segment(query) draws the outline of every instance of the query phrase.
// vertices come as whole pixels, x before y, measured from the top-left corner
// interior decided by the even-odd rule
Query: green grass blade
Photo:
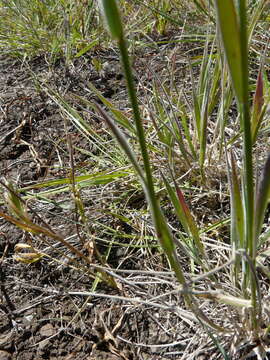
[[[117,140],[125,152],[140,178],[144,187],[148,186],[147,185],[147,184],[143,171],[136,158],[136,156],[132,149],[130,147],[127,141],[125,136],[122,132],[116,125],[114,122],[102,108],[96,103],[95,105],[98,111],[102,116],[105,121],[112,131]]]
[[[232,256],[236,259],[232,269],[232,278],[236,287],[240,286],[239,285],[240,279],[240,259],[237,255],[237,250],[244,248],[245,233],[244,218],[244,213],[241,193],[240,186],[236,169],[235,159],[232,151],[230,155],[231,172],[229,168],[229,164],[226,151],[226,156],[228,171],[228,175],[230,187],[231,218],[230,229],[231,242],[233,251]]]
[[[134,135],[136,134],[136,130],[132,123],[130,121],[123,113],[123,112],[115,108],[115,106],[98,91],[91,83],[87,83],[90,89],[102,102],[111,112],[114,116],[117,122],[122,126],[129,131]],[[76,94],[76,98],[77,97],[87,105],[92,106],[91,102],[90,102],[83,98],[79,97]]]
[[[239,103],[243,103],[244,99],[243,90],[243,85],[242,81],[243,75],[241,55],[241,45],[239,23],[236,10],[234,4],[234,0],[216,0],[216,6],[219,26],[226,55],[227,60],[230,70],[232,82],[235,90],[236,95],[238,99]]]
[[[192,67],[190,61],[189,63],[191,79],[192,91],[193,108],[194,126],[196,130],[197,138],[198,142],[200,141],[201,137],[201,122],[200,103],[200,96],[198,96],[196,89],[195,81],[194,79]]]
[[[193,244],[188,244],[192,249],[193,254],[195,254],[197,263],[201,263],[206,258],[203,244],[201,241],[198,229],[195,223],[188,207],[186,203],[183,195],[179,187],[176,188],[178,192],[175,192],[170,184],[166,178],[162,176],[165,185],[169,196],[175,210],[175,212],[187,235],[188,235],[190,239],[193,239]]]
[[[252,142],[254,143],[256,139],[259,128],[263,117],[262,114],[264,102],[263,91],[263,83],[262,70],[260,69],[257,79],[256,90],[254,96],[253,102],[253,106],[251,118],[251,122]]]
[[[179,201],[179,200],[168,180],[167,180],[165,176],[161,176],[163,177],[163,181],[166,187],[167,192],[174,207],[176,214],[186,233],[189,234],[189,227],[184,213],[180,202]]]
[[[86,46],[84,47],[75,55],[75,58],[78,58],[82,56],[92,49],[95,46],[99,43],[99,40],[95,40],[91,42]]]
[[[142,6],[146,8],[151,10],[152,12],[157,14],[158,15],[162,17],[166,20],[171,23],[180,26],[178,27],[182,27],[183,25],[183,21],[180,21],[177,19],[172,18],[168,13],[169,12],[165,12],[155,7],[148,4],[149,3],[142,0],[136,0],[134,1],[138,3]]]
[[[84,175],[75,176],[74,179],[75,183],[79,185],[85,183],[89,186],[94,185],[104,185],[114,181],[120,178],[131,175],[128,171],[116,170],[115,171],[105,172],[98,172],[90,174]],[[62,178],[60,179],[54,179],[24,187],[17,191],[22,192],[28,191],[34,189],[39,189],[52,187],[54,188],[61,185],[70,184],[70,178]]]
[[[123,38],[123,29],[121,20],[120,15],[117,4],[115,1],[109,0],[101,0],[103,1],[99,1],[99,5],[103,14],[103,17],[107,23],[108,29],[113,39],[119,40]]]
[[[263,221],[266,208],[269,201],[270,191],[270,155],[269,155],[264,166],[261,177],[256,196],[255,213],[256,215],[255,219],[254,234],[254,240],[256,246],[260,235],[262,228]]]
[[[208,17],[209,17],[210,20],[214,23],[215,23],[215,20],[210,13],[209,9],[207,9],[204,3],[201,3],[201,2],[197,0],[193,0],[194,3],[198,9]]]
[[[230,184],[231,206],[231,240],[234,245],[236,250],[240,248],[244,249],[244,216],[242,200],[241,192],[236,169],[235,159],[231,151],[231,172],[229,180]]]
[[[191,234],[198,251],[202,255],[205,260],[206,256],[204,249],[204,246],[200,239],[199,232],[198,228],[195,222],[188,206],[186,202],[183,194],[181,190],[175,182],[175,184],[176,192],[183,216]]]
[[[233,0],[216,0],[216,5],[220,30],[228,64],[239,107],[241,122],[241,126],[243,130],[244,144],[243,148],[244,168],[244,200],[246,234],[246,243],[245,245],[250,257],[254,259],[253,228],[254,201],[252,151],[252,143],[249,108],[249,92],[248,81],[249,77],[248,66],[247,37],[246,22],[246,6],[244,0],[239,0],[238,5],[238,12],[236,12]]]
[[[194,147],[192,139],[192,135],[190,130],[188,118],[188,114],[186,110],[186,106],[184,103],[180,102],[181,103],[176,105],[179,109],[179,121],[178,121],[174,123],[174,127],[176,126],[182,130],[187,141],[189,149],[193,159],[196,159],[197,157],[197,153]],[[179,130],[175,130],[175,131],[180,133],[180,137],[182,135]],[[182,125],[182,129],[181,127]]]
[[[258,0],[260,1],[256,1],[256,3],[254,7],[254,10],[249,18],[248,33],[248,44],[250,44],[255,28],[263,13],[267,6],[269,6],[269,1],[267,0]]]

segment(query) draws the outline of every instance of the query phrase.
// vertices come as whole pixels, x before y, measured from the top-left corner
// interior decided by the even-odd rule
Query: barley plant
[[[52,58],[64,56],[68,67],[75,60],[93,51],[92,65],[102,74],[104,64],[94,53],[98,47],[111,47],[120,61],[125,80],[125,88],[121,107],[107,97],[91,82],[83,83],[89,97],[72,93],[68,97],[40,79],[34,78],[35,82],[60,109],[65,119],[65,127],[69,122],[96,150],[95,154],[83,148],[74,148],[71,139],[67,136],[68,151],[70,160],[70,174],[65,178],[53,179],[18,189],[9,181],[1,181],[4,208],[0,210],[0,216],[33,236],[49,248],[54,241],[66,249],[71,266],[78,271],[88,274],[92,282],[91,291],[80,295],[86,296],[105,296],[96,291],[99,284],[105,283],[121,294],[114,299],[129,303],[133,301],[122,288],[131,284],[108,262],[113,247],[120,247],[131,254],[138,249],[149,259],[157,253],[155,261],[165,271],[156,272],[161,278],[166,273],[171,274],[171,295],[178,299],[171,306],[162,301],[168,294],[161,292],[134,299],[140,304],[150,305],[175,314],[197,334],[203,334],[215,348],[216,358],[247,358],[256,355],[258,359],[266,359],[269,340],[269,290],[270,272],[267,266],[269,254],[269,229],[267,225],[267,209],[270,192],[270,156],[267,144],[269,133],[269,41],[264,38],[265,29],[269,28],[269,1],[228,0],[160,1],[119,1],[113,0],[87,1],[1,1],[0,11],[4,15],[0,30],[0,47],[9,55],[22,57],[40,54],[41,49]],[[144,51],[144,39],[154,32],[159,39],[179,28],[179,44],[186,47],[192,42],[201,50],[197,53],[186,53],[184,71],[189,80],[187,88],[178,82],[180,62],[176,61],[178,43],[167,41],[172,48],[165,73],[161,75],[141,60],[148,77],[143,84],[133,63],[137,51]],[[58,194],[69,194],[83,236],[81,249],[50,228],[29,204],[31,200],[51,201]],[[135,235],[117,230],[112,223],[96,220],[101,235],[94,235],[84,196],[90,190],[96,191],[96,198],[108,193],[108,202],[103,215],[121,221],[137,231]],[[34,245],[18,244],[15,249],[15,260],[29,264],[50,256],[45,247],[38,249]],[[76,174],[74,168],[74,151],[79,151],[91,157],[95,165],[84,173]],[[91,238],[91,253],[96,261],[84,254],[85,238]],[[102,134],[89,122],[89,118],[99,119],[104,129]],[[193,359],[195,353],[188,353],[191,341],[179,359]],[[98,244],[105,241],[108,235],[107,253],[102,254]],[[149,41],[148,47],[157,48],[163,44]],[[190,25],[191,19],[195,19],[199,23]],[[140,205],[132,207],[138,197]],[[56,254],[52,260],[58,261]]]

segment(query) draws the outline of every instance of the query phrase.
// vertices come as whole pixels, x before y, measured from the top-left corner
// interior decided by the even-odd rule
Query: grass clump
[[[256,192],[254,182],[251,121],[249,99],[248,37],[247,20],[247,5],[245,1],[239,1],[237,7],[233,1],[216,1],[215,3],[220,36],[226,56],[230,77],[236,97],[243,143],[243,168],[239,184],[232,149],[230,166],[228,163],[229,178],[231,185],[231,227],[232,265],[236,282],[242,297],[234,297],[219,291],[206,293],[205,296],[222,303],[246,308],[247,321],[249,330],[256,341],[261,337],[261,330],[263,326],[261,293],[256,270],[256,261],[260,236],[262,229],[264,215],[268,201],[270,185],[269,172],[269,157],[265,164],[260,180],[256,185]],[[182,288],[182,293],[186,304],[202,322],[218,331],[227,331],[206,317],[196,304],[196,293],[187,283],[182,266],[177,256],[174,239],[160,206],[154,186],[154,179],[152,167],[150,162],[146,139],[137,99],[120,17],[116,3],[104,0],[102,3],[104,15],[107,22],[109,31],[118,44],[124,71],[135,124],[138,141],[140,145],[140,152],[143,162],[143,169],[138,162],[137,157],[129,145],[120,129],[100,107],[95,105],[111,129],[136,171],[141,181],[152,216],[157,236],[173,270]],[[209,260],[204,250],[204,246],[199,236],[199,232],[181,191],[175,181],[173,189],[168,181],[164,178],[168,195],[176,210],[180,221],[193,242],[195,262],[201,265],[206,272],[201,276],[211,278],[212,272],[217,272],[209,265]],[[206,122],[208,103],[211,86],[207,85],[201,89],[200,96],[206,96],[201,102],[204,115],[200,118],[201,112],[198,108],[198,102],[196,98],[194,102],[197,134],[202,152],[199,157],[200,168],[203,168],[206,143]],[[209,66],[202,65],[201,74],[209,73]],[[258,88],[257,101],[262,101],[262,93]],[[226,143],[223,143],[224,151],[228,151]],[[209,55],[205,51],[204,62]],[[212,278],[215,284],[216,274]],[[263,85],[258,81],[258,87]],[[234,35],[234,42],[230,41]]]
[[[88,1],[68,0],[57,1],[53,0],[46,1],[38,0],[29,1],[23,0],[0,0],[0,14],[1,18],[0,31],[0,47],[3,54],[8,54],[16,57],[29,58],[43,54],[49,57],[49,61],[53,61],[58,58],[64,56],[67,61],[80,57],[89,52],[108,46],[108,37],[104,31],[99,19],[99,12],[96,0],[92,0]],[[160,4],[154,1],[148,4],[138,1],[131,3],[124,1],[120,1],[124,16],[129,20],[128,33],[132,33],[132,42],[140,42],[140,38],[145,34],[153,30],[160,34],[165,32],[166,28],[172,21],[179,25],[183,24],[183,20],[176,20],[176,13],[173,17],[168,14],[173,9],[169,3],[165,1]]]
[[[0,13],[2,21],[0,27],[0,45],[3,53],[9,54],[22,57],[30,57],[42,54],[48,54],[52,60],[64,54],[68,59],[77,55],[78,56],[88,51],[93,47],[98,44],[98,36],[99,26],[97,20],[96,8],[93,1],[71,1],[67,0],[61,1],[42,1],[38,0],[30,1],[20,0],[6,1],[4,0],[0,2]]]
[[[93,157],[97,164],[84,174],[75,175],[72,143],[69,136],[70,175],[63,179],[55,179],[21,189],[28,199],[35,196],[29,190],[40,190],[39,197],[68,192],[75,203],[76,223],[83,229],[84,239],[79,238],[84,249],[86,238],[94,238],[82,194],[84,190],[95,186],[112,191],[111,202],[103,213],[136,229],[136,236],[116,230],[113,226],[99,222],[102,233],[110,236],[107,254],[101,254],[95,240],[90,247],[97,264],[95,264],[79,250],[49,228],[35,225],[28,214],[27,207],[10,185],[2,184],[5,194],[4,198],[11,215],[1,211],[2,217],[35,236],[48,237],[59,242],[86,265],[74,261],[73,266],[82,271],[87,271],[94,283],[91,291],[95,291],[98,283],[105,282],[121,293],[123,283],[130,284],[108,265],[107,260],[113,247],[118,246],[131,250],[139,249],[148,251],[151,257],[153,249],[164,253],[175,278],[172,291],[183,300],[176,312],[195,326],[202,326],[226,359],[233,351],[230,342],[237,348],[240,343],[255,343],[252,349],[264,357],[269,329],[269,319],[264,303],[265,290],[261,287],[260,276],[264,276],[269,290],[269,273],[263,262],[268,253],[265,249],[268,233],[264,233],[264,221],[269,198],[270,180],[269,176],[270,156],[266,155],[260,168],[256,168],[255,154],[258,141],[268,130],[267,108],[269,104],[268,83],[264,67],[265,55],[262,51],[259,68],[251,69],[253,46],[252,40],[258,23],[265,11],[266,2],[232,1],[194,1],[192,9],[202,16],[207,31],[201,39],[205,42],[202,51],[193,55],[188,52],[184,58],[184,71],[189,74],[189,89],[180,89],[176,80],[177,74],[176,52],[172,53],[167,69],[170,77],[158,75],[144,64],[150,79],[147,84],[135,83],[129,53],[132,49],[132,26],[128,28],[126,37],[119,10],[123,10],[123,18],[136,9],[138,15],[143,7],[146,20],[148,11],[152,13],[152,30],[164,35],[171,24],[176,25],[170,14],[174,9],[171,2],[137,2],[133,9],[111,0],[102,0],[99,4],[109,32],[118,49],[125,78],[130,106],[129,112],[120,110],[91,83],[85,83],[88,93],[95,96],[96,101],[73,94],[70,98],[77,103],[73,107],[66,97],[43,83],[41,85],[71,123],[97,150],[95,156],[84,149],[78,149]],[[45,5],[39,2],[40,14],[29,21],[33,30],[30,37],[23,40],[12,33],[2,33],[9,46],[21,40],[23,46],[32,43],[31,53],[39,52],[40,45],[44,40],[45,51],[54,52],[50,46],[55,41],[59,41],[54,49],[57,54],[65,42],[68,58],[73,51],[81,56],[93,45],[86,36],[90,19],[99,23],[95,5],[88,1],[88,8],[79,3],[49,2]],[[211,224],[200,212],[209,206],[211,195],[220,197],[231,209]],[[49,40],[47,34],[63,30],[65,19],[54,18],[64,9],[69,22],[69,38],[64,36]],[[102,135],[86,121],[78,109],[93,117],[103,121],[107,126]],[[47,254],[32,247],[28,247],[34,263]],[[1,11],[16,11],[16,1],[6,3]],[[139,208],[132,207],[136,193],[141,201]],[[44,37],[36,23],[46,23]],[[53,15],[41,6],[56,6]],[[214,230],[220,231],[217,241],[209,235]],[[207,206],[196,209],[204,196]],[[30,15],[21,16],[22,29]],[[138,94],[136,84],[144,95],[143,100]],[[185,43],[188,39],[183,35],[178,42]],[[255,73],[257,81],[251,80],[251,70]],[[148,36],[150,29],[146,27],[141,31]],[[96,240],[106,242],[103,237],[97,235]],[[143,225],[141,218],[147,218],[147,225]],[[228,224],[230,228],[222,232],[222,227]],[[224,320],[224,313],[234,321]],[[6,28],[15,29],[11,22]],[[18,246],[17,251],[26,249],[22,246]],[[30,256],[17,255],[17,259]],[[222,182],[216,177],[219,172]],[[142,190],[146,200],[145,206]],[[176,0],[175,5],[181,7]],[[137,29],[137,21],[133,25]],[[172,45],[169,39],[167,45]]]

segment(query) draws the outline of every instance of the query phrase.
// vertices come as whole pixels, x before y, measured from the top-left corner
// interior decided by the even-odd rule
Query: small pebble
[[[46,324],[40,328],[40,335],[43,337],[48,337],[52,336],[55,332],[53,327],[50,323]]]

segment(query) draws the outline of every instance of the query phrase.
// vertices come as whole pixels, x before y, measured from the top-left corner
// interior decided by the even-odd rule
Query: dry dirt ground
[[[165,264],[160,258],[159,254],[151,253],[151,263],[148,251],[128,254],[121,268],[130,271],[126,276],[121,291],[112,288],[101,282],[96,291],[109,297],[86,297],[73,292],[91,291],[92,279],[86,274],[46,258],[31,264],[23,264],[14,260],[14,248],[17,243],[26,243],[32,241],[29,235],[0,218],[0,360],[16,359],[99,360],[137,360],[188,359],[189,348],[191,353],[198,348],[198,352],[194,354],[193,359],[211,359],[211,352],[204,356],[202,343],[207,340],[198,336],[200,329],[192,329],[192,324],[184,320],[168,306],[167,301],[181,302],[181,298],[174,294],[168,295],[163,302],[158,302],[159,307],[143,303],[133,304],[121,300],[121,296],[132,298],[139,297],[147,303],[147,296],[154,298],[172,289],[173,277],[170,272],[159,276],[159,283],[155,285],[154,277],[149,277],[149,285],[145,277],[140,282],[141,270],[163,270]],[[115,100],[122,93],[122,103],[126,102],[125,88],[116,54],[109,51],[98,54],[105,64],[103,73],[99,73],[92,67],[91,56],[76,60],[70,68],[61,60],[50,66],[42,56],[27,63],[2,57],[0,61],[0,155],[1,177],[11,180],[20,188],[45,181],[46,179],[67,177],[70,166],[69,152],[66,139],[66,133],[72,134],[73,146],[89,149],[89,145],[71,124],[64,121],[64,117],[59,108],[39,85],[36,79],[43,80],[63,94],[74,93],[85,96],[83,85],[85,80],[91,81],[109,100]],[[79,242],[72,209],[58,205],[61,201],[61,193],[56,203],[36,206],[34,202],[29,203],[50,227],[77,246]],[[151,59],[156,58],[151,69],[158,72],[162,71],[161,50],[156,49],[148,52],[146,60],[151,64]],[[85,168],[91,164],[88,153],[74,152],[75,163]],[[110,255],[108,262],[112,267],[121,263],[121,250]],[[147,81],[145,72],[138,57],[134,64],[138,77]],[[102,129],[102,125],[97,118],[94,127]],[[35,245],[39,246],[41,239],[36,239]],[[193,334],[197,344],[192,343]],[[181,60],[178,67],[180,76]],[[163,61],[167,61],[164,54]],[[35,218],[36,223],[41,221]]]

